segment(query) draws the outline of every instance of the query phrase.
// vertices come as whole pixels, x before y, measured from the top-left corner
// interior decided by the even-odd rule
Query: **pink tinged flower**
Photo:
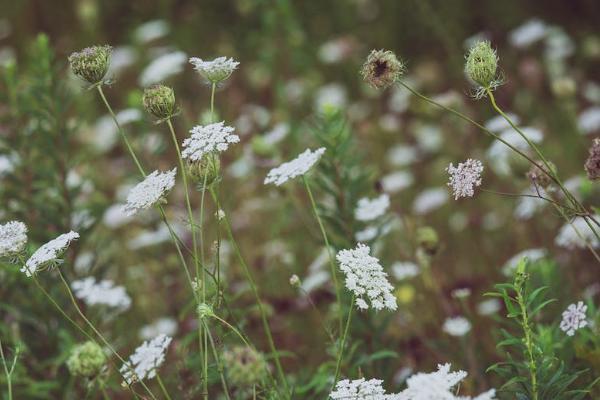
[[[481,175],[484,168],[480,160],[468,159],[465,162],[461,163],[456,167],[451,163],[446,169],[450,176],[448,186],[452,188],[453,193],[456,201],[457,200],[462,197],[472,197],[474,194],[474,188],[480,186],[482,182]]]
[[[575,304],[570,304],[567,308],[562,314],[562,320],[560,324],[560,329],[565,332],[569,336],[574,336],[575,332],[579,329],[587,326],[588,322],[586,319],[587,304],[586,306],[581,300]]]

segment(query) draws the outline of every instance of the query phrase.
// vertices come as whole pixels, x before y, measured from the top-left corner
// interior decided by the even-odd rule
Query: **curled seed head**
[[[378,89],[384,89],[394,84],[402,76],[405,71],[405,66],[396,56],[392,51],[380,50],[372,50],[362,67],[361,74],[364,80],[372,87]]]
[[[600,179],[600,139],[596,138],[593,142],[589,150],[589,156],[585,163],[584,167],[588,177],[591,180],[595,180]]]
[[[175,96],[173,89],[163,85],[154,85],[144,90],[143,99],[143,105],[147,112],[162,120],[163,119],[171,118],[176,113]]]
[[[67,360],[67,367],[72,375],[86,377],[90,378],[98,375],[105,366],[107,359],[101,347],[96,343],[92,341],[88,341],[79,345],[78,345],[73,348],[69,357]]]
[[[497,78],[498,58],[495,51],[491,46],[489,41],[481,41],[472,46],[466,57],[465,71],[468,77],[474,82],[483,88],[488,89],[496,86]]]
[[[68,59],[71,68],[74,74],[89,83],[93,85],[101,83],[107,73],[110,62],[112,51],[112,47],[107,45],[101,46],[93,46],[71,54]]]

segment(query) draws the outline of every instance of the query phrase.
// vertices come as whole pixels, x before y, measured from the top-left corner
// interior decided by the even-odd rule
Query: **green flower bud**
[[[207,188],[219,179],[220,173],[220,161],[217,156],[213,157],[209,155],[204,157],[198,161],[189,161],[187,165],[187,174],[196,185],[200,190],[205,184]]]
[[[73,73],[82,79],[93,85],[101,83],[107,73],[110,62],[112,51],[112,47],[107,45],[101,46],[94,46],[86,48],[78,52],[73,53],[69,56],[68,60]]]
[[[439,248],[439,238],[437,232],[433,228],[429,227],[422,227],[417,230],[417,241],[418,245],[426,254],[431,255],[436,254]]]
[[[496,84],[496,79],[498,60],[495,50],[491,46],[489,41],[480,41],[470,49],[466,57],[465,71],[468,77],[474,82],[485,89],[493,88]]]
[[[203,303],[198,305],[197,309],[198,315],[200,319],[204,319],[215,315],[213,310],[211,306],[205,303]]]
[[[144,90],[143,99],[143,104],[146,111],[161,120],[171,118],[176,113],[175,96],[173,89],[163,85],[155,85]]]
[[[396,56],[392,51],[380,50],[372,50],[362,67],[361,74],[364,80],[371,86],[376,89],[384,89],[394,84],[402,76],[405,71],[405,66]]]
[[[101,347],[96,343],[92,341],[88,341],[76,346],[72,349],[71,354],[67,360],[67,366],[71,374],[75,376],[81,376],[90,378],[99,374],[105,365],[107,360],[106,356]]]
[[[222,356],[222,362],[227,374],[228,381],[238,388],[245,388],[262,383],[267,378],[268,367],[263,355],[255,350],[245,346],[237,346],[225,351]]]

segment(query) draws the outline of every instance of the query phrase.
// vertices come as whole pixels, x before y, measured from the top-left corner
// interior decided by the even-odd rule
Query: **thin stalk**
[[[6,375],[7,383],[7,388],[8,400],[13,400],[12,391],[12,374],[14,370],[17,360],[18,356],[18,352],[16,353],[12,364],[10,370],[9,370],[6,358],[5,357],[1,340],[0,341],[0,354],[3,364],[4,370]]]
[[[212,314],[211,317],[216,319],[216,320],[220,322],[235,333],[242,341],[244,344],[250,348],[254,349],[254,346],[250,344],[244,336],[233,326],[226,321],[215,314]]]
[[[327,249],[332,278],[334,283],[337,302],[339,313],[339,331],[342,332],[343,322],[343,314],[340,289],[336,271],[335,258],[329,242],[327,234],[317,209],[316,203],[309,184],[305,176],[301,177],[303,181],[310,199],[311,205],[319,226],[322,235]]]
[[[230,397],[228,388],[224,374],[222,365],[219,359],[213,337],[207,324],[203,320],[202,322],[204,325],[205,329],[208,333],[209,338],[211,347],[219,373],[221,382],[226,399],[230,400]]]
[[[348,315],[343,335],[341,339],[336,368],[333,386],[334,389],[340,376],[343,353],[347,338],[351,321],[354,306],[355,302],[355,296],[353,296],[349,309]]]
[[[156,375],[157,381],[163,393],[167,399],[168,400],[172,400],[161,378],[159,374],[157,372]]]
[[[517,301],[520,307],[521,311],[521,323],[524,331],[525,337],[525,345],[527,353],[532,389],[533,400],[538,400],[537,377],[537,368],[534,357],[533,352],[533,343],[531,335],[531,329],[529,325],[529,320],[525,301],[521,293],[521,288],[516,291],[517,297]]]

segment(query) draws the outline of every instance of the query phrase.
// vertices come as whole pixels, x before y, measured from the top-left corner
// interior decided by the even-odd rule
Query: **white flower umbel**
[[[372,221],[385,214],[390,205],[390,200],[388,194],[383,194],[373,199],[365,198],[361,198],[358,202],[357,206],[354,211],[354,215],[356,220],[361,221]]]
[[[127,294],[125,288],[121,286],[115,286],[113,282],[109,280],[102,280],[97,282],[94,277],[88,277],[83,279],[74,281],[70,284],[76,297],[84,301],[89,306],[102,305],[114,308],[120,311],[128,310],[131,304],[131,299]]]
[[[127,203],[122,207],[126,215],[130,216],[150,207],[159,202],[168,194],[175,184],[176,167],[171,170],[166,172],[154,171],[141,182],[131,189],[127,197]]]
[[[189,61],[194,67],[195,70],[205,79],[210,83],[214,84],[219,83],[225,80],[230,76],[240,63],[231,58],[223,57],[219,57],[211,61],[205,61],[196,57],[192,57]]]
[[[25,224],[19,221],[11,221],[4,224],[0,225],[0,257],[10,257],[22,252],[27,242],[27,228]]]
[[[335,400],[387,400],[389,397],[385,394],[385,390],[382,386],[383,380],[375,379],[366,380],[362,377],[361,379],[353,380],[344,379],[337,382],[334,390],[330,393],[329,398]]]
[[[278,167],[271,169],[264,180],[264,184],[273,184],[279,186],[296,177],[306,174],[319,160],[325,151],[324,146],[314,151],[307,149],[296,158],[288,162],[282,164]]]
[[[458,317],[454,317],[446,319],[443,325],[443,329],[447,334],[458,337],[466,335],[471,329],[471,325],[469,321],[465,318],[461,316],[456,316]]]
[[[563,225],[555,239],[555,245],[569,249],[586,248],[588,242],[592,247],[596,248],[600,246],[600,242],[596,237],[593,231],[588,224],[589,223],[593,228],[595,223],[591,221],[587,221],[582,217],[577,217],[569,223]],[[600,215],[594,215],[594,219],[598,220]],[[599,229],[596,226],[595,229]]]
[[[138,347],[125,364],[119,369],[128,385],[144,379],[153,379],[156,375],[156,370],[161,366],[165,359],[165,355],[167,348],[172,341],[171,337],[162,334],[149,341],[145,341],[142,345]]]
[[[370,247],[363,244],[359,243],[355,249],[342,250],[338,252],[336,257],[340,265],[340,269],[344,272],[346,286],[356,297],[356,304],[358,308],[363,309],[369,308],[365,298],[369,300],[373,309],[378,310],[385,308],[392,310],[397,310],[396,297],[392,294],[393,286],[387,281],[387,275],[384,271],[377,258],[370,256]]]
[[[226,126],[223,121],[203,126],[199,125],[194,127],[190,130],[191,136],[183,141],[183,148],[182,157],[194,161],[198,161],[206,154],[215,152],[222,152],[228,149],[230,144],[238,143],[241,139],[234,133],[234,127]]]
[[[40,247],[36,252],[34,252],[21,269],[21,272],[23,272],[29,277],[36,273],[37,270],[53,262],[57,261],[59,256],[67,249],[72,241],[79,238],[79,233],[72,231],[61,235]]]
[[[560,329],[565,332],[569,336],[573,336],[578,329],[585,327],[588,323],[586,319],[586,315],[587,307],[581,300],[577,304],[573,304],[569,305],[567,309],[562,313],[562,320],[560,324]]]
[[[455,200],[457,200],[461,197],[472,197],[474,194],[474,187],[480,186],[482,181],[481,176],[484,168],[480,160],[468,159],[464,163],[459,163],[456,168],[452,163],[445,169],[450,175],[450,179],[447,185],[452,188]]]

